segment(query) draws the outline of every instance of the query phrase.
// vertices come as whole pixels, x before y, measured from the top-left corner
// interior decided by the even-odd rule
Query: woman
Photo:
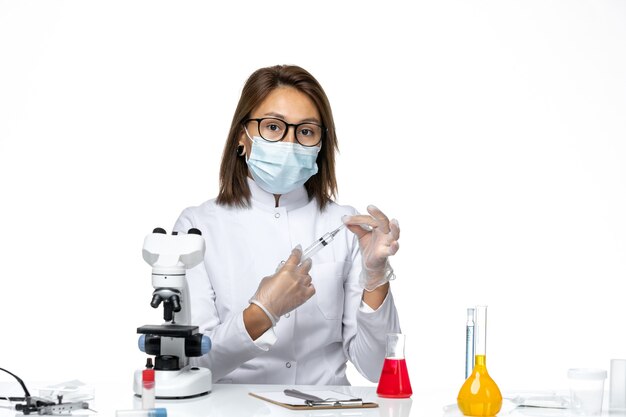
[[[370,381],[378,380],[384,360],[386,333],[401,332],[388,281],[394,275],[386,258],[398,250],[399,227],[374,206],[367,207],[370,215],[356,215],[354,208],[336,205],[332,200],[337,188],[334,169],[334,157],[337,147],[333,118],[327,97],[318,82],[306,71],[296,66],[277,66],[256,70],[246,82],[232,122],[222,159],[219,196],[198,206],[184,209],[173,230],[184,232],[193,227],[200,229],[206,241],[205,262],[187,272],[191,296],[192,322],[212,339],[212,349],[206,356],[192,360],[194,364],[211,368],[215,382],[349,385],[345,372],[347,359]],[[310,259],[301,262],[302,249],[343,223],[347,226],[336,235],[334,241]]]

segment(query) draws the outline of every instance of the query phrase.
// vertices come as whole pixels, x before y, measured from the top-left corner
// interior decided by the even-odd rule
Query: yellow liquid
[[[502,404],[502,395],[497,385],[487,372],[485,355],[476,355],[474,370],[462,386],[457,397],[457,403],[459,408],[465,416],[493,417],[500,411]]]

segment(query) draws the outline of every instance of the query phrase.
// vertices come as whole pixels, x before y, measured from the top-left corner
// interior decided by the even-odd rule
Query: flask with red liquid
[[[378,396],[386,398],[408,398],[412,395],[412,391],[407,368],[404,352],[405,336],[399,333],[389,333],[387,336],[387,342],[386,355],[377,390]]]

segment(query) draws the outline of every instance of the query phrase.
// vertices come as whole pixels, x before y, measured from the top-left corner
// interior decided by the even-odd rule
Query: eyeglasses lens
[[[259,121],[259,133],[265,140],[272,141],[279,141],[283,139],[286,134],[288,127],[286,123],[279,119],[270,119],[266,118]],[[320,141],[322,134],[322,128],[316,124],[308,123],[303,123],[295,126],[295,132],[297,141],[303,145],[308,146],[316,145]]]

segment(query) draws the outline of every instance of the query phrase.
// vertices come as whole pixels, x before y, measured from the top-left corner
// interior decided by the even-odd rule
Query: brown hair
[[[310,199],[316,198],[321,210],[325,207],[337,193],[337,186],[335,174],[335,153],[338,149],[334,123],[330,104],[326,95],[320,84],[309,72],[297,66],[287,65],[278,65],[271,67],[257,69],[248,79],[243,88],[241,96],[234,114],[223,153],[219,176],[220,186],[217,203],[230,206],[249,207],[251,194],[247,182],[248,170],[245,158],[237,155],[238,140],[243,132],[243,122],[250,117],[251,112],[277,87],[286,86],[292,87],[305,94],[313,100],[320,114],[322,125],[327,129],[322,138],[322,146],[317,158],[318,172],[304,184]]]

